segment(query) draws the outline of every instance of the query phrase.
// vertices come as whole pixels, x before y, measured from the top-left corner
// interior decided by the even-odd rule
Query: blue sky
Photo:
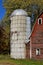
[[[6,10],[3,6],[2,0],[0,0],[0,20],[2,20],[5,14]]]

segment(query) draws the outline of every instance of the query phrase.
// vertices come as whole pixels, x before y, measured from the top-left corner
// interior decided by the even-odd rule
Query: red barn
[[[30,58],[37,59],[43,59],[43,12],[42,12],[37,19],[34,26],[33,27],[32,32],[30,38]]]

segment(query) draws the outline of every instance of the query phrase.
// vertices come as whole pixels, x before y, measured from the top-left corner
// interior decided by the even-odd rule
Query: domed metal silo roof
[[[11,16],[20,15],[27,15],[27,12],[21,9],[17,9],[13,11],[11,15]]]

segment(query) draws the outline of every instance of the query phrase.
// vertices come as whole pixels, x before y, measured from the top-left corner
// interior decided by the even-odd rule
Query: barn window
[[[40,49],[36,49],[36,55],[40,55]]]
[[[39,18],[38,20],[38,24],[42,24],[42,18]]]

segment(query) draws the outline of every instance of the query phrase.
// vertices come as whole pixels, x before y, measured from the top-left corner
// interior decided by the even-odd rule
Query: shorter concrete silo
[[[27,18],[26,25],[27,23],[26,28],[26,43],[27,43],[31,40],[29,39],[31,32],[31,19],[32,18],[28,17]]]

